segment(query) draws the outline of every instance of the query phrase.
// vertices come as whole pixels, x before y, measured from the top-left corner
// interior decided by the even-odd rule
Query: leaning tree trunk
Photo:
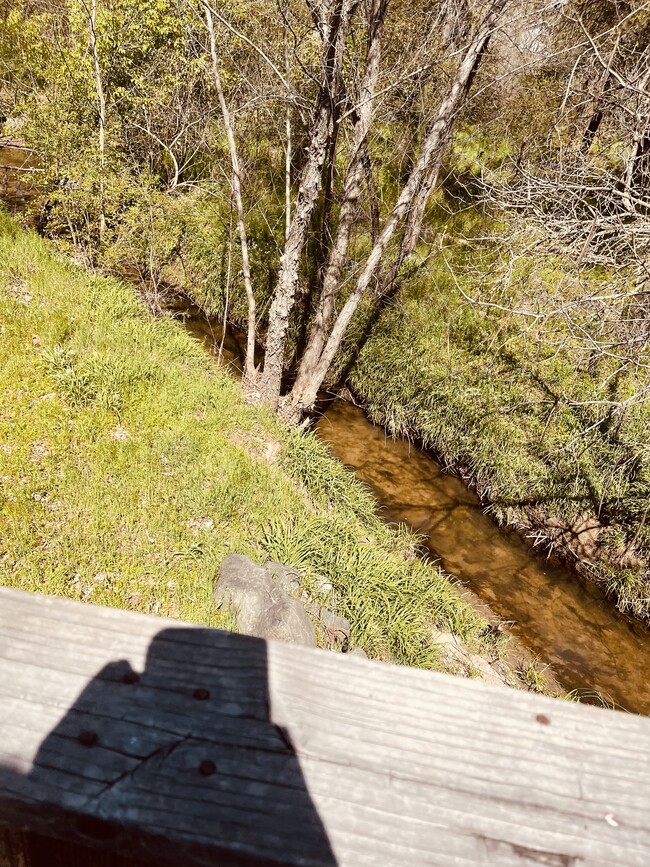
[[[321,295],[307,345],[302,357],[293,392],[298,396],[308,384],[310,374],[321,355],[335,314],[335,304],[344,267],[347,259],[352,228],[357,214],[357,207],[368,156],[366,145],[368,135],[374,115],[374,100],[380,66],[381,40],[388,0],[373,0],[365,72],[359,95],[359,107],[354,127],[351,154],[344,184],[343,196],[335,238],[331,249],[322,287]]]
[[[298,285],[300,260],[307,238],[309,227],[322,185],[322,170],[333,130],[337,84],[340,77],[348,28],[356,0],[337,0],[326,33],[323,50],[323,78],[317,107],[310,133],[310,141],[281,262],[279,275],[270,310],[265,349],[264,369],[260,389],[260,398],[274,410],[278,407],[284,363],[286,340],[290,316],[295,300]]]
[[[436,152],[432,159],[424,180],[409,208],[404,228],[397,252],[388,271],[386,278],[382,282],[380,296],[389,295],[393,293],[399,272],[403,264],[415,251],[421,233],[427,206],[432,193],[437,186],[445,150],[451,138],[453,127],[453,118],[445,134],[441,136]],[[462,92],[459,97],[462,101],[466,98],[489,42],[489,35],[477,55],[469,75],[463,86]]]
[[[282,416],[295,423],[304,411],[314,404],[318,391],[337,352],[347,328],[361,300],[368,290],[372,279],[395,232],[421,189],[426,183],[432,162],[442,146],[449,138],[454,121],[466,100],[470,85],[492,33],[499,21],[508,0],[493,0],[488,12],[478,29],[457,70],[448,93],[439,108],[431,127],[424,140],[419,157],[365,264],[353,291],[342,308],[334,323],[320,357],[309,372],[307,383],[299,393],[293,388],[282,408]]]
[[[248,307],[246,356],[244,366],[244,383],[251,388],[256,378],[255,360],[254,362],[256,322],[256,304],[252,285],[247,236],[241,188],[240,166],[233,126],[229,110],[224,95],[218,63],[213,17],[211,9],[206,4],[205,9],[206,26],[209,34],[213,76],[226,133],[232,168],[231,187],[235,203],[242,261],[242,272]]]

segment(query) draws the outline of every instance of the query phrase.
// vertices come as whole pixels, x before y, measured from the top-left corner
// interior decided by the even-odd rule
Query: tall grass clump
[[[475,646],[485,648],[490,641],[486,625],[471,608],[458,605],[458,597],[446,577],[436,568],[415,556],[413,536],[404,529],[397,531],[377,522],[363,528],[355,517],[348,515],[306,515],[288,520],[278,519],[269,522],[265,529],[264,542],[270,556],[301,570],[309,581],[317,576],[327,578],[341,602],[343,612],[352,622],[352,639],[374,656],[391,660],[399,660],[418,667],[436,667],[438,654],[431,626],[461,634]],[[360,531],[364,531],[372,533],[360,539]]]

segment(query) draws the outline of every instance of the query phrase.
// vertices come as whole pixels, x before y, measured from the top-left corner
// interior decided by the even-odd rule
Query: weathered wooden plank
[[[485,684],[243,637],[145,616],[0,589],[0,822],[166,864],[273,863],[296,865],[447,865],[451,864],[644,865],[650,864],[650,719],[558,701]]]

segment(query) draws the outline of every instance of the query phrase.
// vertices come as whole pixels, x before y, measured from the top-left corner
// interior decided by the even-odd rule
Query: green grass
[[[368,492],[314,439],[288,431],[271,415],[243,403],[237,386],[172,319],[151,319],[132,288],[112,279],[88,275],[56,255],[46,241],[20,229],[0,213],[0,581],[5,585],[229,628],[233,620],[215,609],[211,596],[220,561],[229,552],[245,553],[261,563],[271,556],[304,569],[306,585],[318,574],[329,577],[353,626],[353,641],[378,657],[429,668],[439,664],[430,628],[453,629],[474,648],[492,649],[489,628],[459,597],[439,570],[417,558],[415,538],[382,525]]]

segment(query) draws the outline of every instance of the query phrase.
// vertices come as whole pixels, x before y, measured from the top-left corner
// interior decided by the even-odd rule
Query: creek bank
[[[630,543],[615,549],[607,542],[608,526],[592,513],[584,511],[571,521],[548,511],[543,504],[536,503],[499,510],[489,493],[491,480],[474,471],[455,455],[440,451],[417,422],[417,416],[410,417],[408,406],[402,406],[398,412],[399,424],[395,425],[396,409],[378,403],[370,394],[348,383],[341,391],[341,398],[360,408],[371,422],[384,428],[393,437],[404,438],[461,481],[477,496],[486,512],[491,515],[497,526],[516,532],[527,545],[555,558],[581,580],[595,583],[608,597],[620,614],[650,628],[650,608],[647,604],[640,607],[636,598],[630,597],[630,590],[637,591],[647,583],[644,577],[650,568],[650,563]]]
[[[509,624],[482,599],[463,585],[459,585],[456,576],[448,574],[451,589],[463,604],[469,606],[490,628],[493,634],[505,640],[498,654],[478,653],[469,649],[466,643],[454,632],[429,627],[444,669],[460,676],[477,677],[519,688],[529,688],[559,696],[566,692],[549,666],[540,662],[544,654],[531,651],[510,629]],[[227,365],[238,377],[241,371],[242,351],[239,332],[230,329],[223,336],[220,324],[209,318],[198,306],[177,294],[167,309],[180,319],[189,333],[202,343],[208,353],[216,357],[221,353],[221,363]],[[358,468],[355,461],[342,460],[351,465],[354,471]],[[379,505],[383,509],[385,504],[379,495]]]
[[[274,561],[267,561],[264,567],[245,556],[230,554],[222,561],[213,596],[216,606],[234,616],[238,632],[267,640],[277,640],[309,647],[317,647],[367,658],[365,651],[351,642],[351,623],[339,614],[340,602],[330,582],[323,577],[311,582],[311,590],[304,589],[304,578],[298,570]],[[509,647],[506,658],[488,660],[486,656],[470,651],[460,637],[451,632],[432,628],[432,635],[446,670],[464,676],[469,676],[490,683],[505,684],[512,687],[540,686],[541,682],[527,683],[521,672],[534,661],[520,648]],[[561,692],[558,684],[546,681],[546,691],[557,694]]]
[[[511,639],[503,661],[502,682],[555,692],[572,691],[586,700],[605,701],[639,712],[650,712],[643,688],[649,640],[627,629],[612,606],[587,593],[581,595],[580,586],[571,573],[558,567],[550,570],[554,577],[549,580],[546,561],[533,565],[542,559],[517,539],[505,537],[491,519],[468,504],[470,512],[460,517],[466,535],[455,542],[453,556],[460,559],[458,566],[445,555],[441,562],[447,574],[458,575],[463,587],[454,586],[454,577],[446,578],[450,590],[492,628],[493,634]],[[480,666],[471,660],[472,652],[450,653],[460,642],[447,640],[444,626],[437,633],[429,622],[426,628],[439,660],[435,665],[460,674],[476,676]],[[216,356],[222,339],[218,324],[195,311],[183,320],[187,330],[204,344],[206,349]],[[361,465],[378,450],[371,438],[386,440],[366,421],[359,435],[359,456],[337,455],[365,481]],[[419,515],[396,513],[381,486],[372,486],[389,522],[405,523],[418,533],[422,530]],[[237,334],[227,334],[223,360],[237,369]],[[351,588],[360,580],[355,577],[346,592],[346,613],[357,627],[366,620],[366,611],[349,609]],[[411,485],[409,470],[413,455],[401,455],[395,471],[407,488]],[[427,492],[436,484],[437,469],[431,476],[431,459],[423,454]],[[495,655],[484,641],[478,652],[494,667],[505,649]],[[474,504],[473,496],[457,478],[444,476],[461,487],[460,501]],[[393,654],[371,646],[376,643],[370,639],[370,656],[382,659],[394,659]],[[495,543],[493,536],[499,536],[496,546],[502,546],[506,556],[495,559],[492,548]],[[350,421],[335,424],[338,435],[346,433]],[[474,559],[469,577],[465,566],[467,558]],[[431,551],[438,560],[440,555],[435,541]],[[311,449],[300,437],[300,451]],[[480,581],[475,587],[474,578],[478,569]],[[482,542],[479,534],[487,532],[488,539]],[[466,590],[468,583],[479,596]],[[395,447],[403,452],[405,447],[396,442]],[[263,458],[265,450],[262,444],[258,450]],[[330,412],[327,423],[335,423]],[[540,660],[553,666],[552,672]],[[310,459],[321,460],[315,453]],[[382,592],[379,587],[370,593]]]
[[[476,651],[496,646],[487,624],[456,598],[440,570],[415,558],[413,537],[382,525],[370,495],[317,440],[296,435],[265,410],[246,405],[234,382],[175,321],[149,317],[131,285],[75,268],[52,245],[0,213],[0,449],[0,479],[2,486],[0,584],[224,628],[230,625],[213,603],[214,578],[225,556],[236,551],[257,561],[298,564],[311,591],[319,574],[327,578],[342,605],[334,614],[349,619],[353,641],[378,659],[419,667],[442,667],[430,627],[454,631]],[[339,631],[340,623],[323,614],[323,630]]]
[[[400,427],[396,429],[387,407],[380,406],[367,395],[348,384],[339,391],[339,398],[361,408],[371,422],[386,429],[391,436],[406,439],[459,479],[478,496],[483,506],[491,513],[496,525],[515,531],[528,546],[553,556],[581,579],[594,582],[606,592],[621,613],[626,616],[634,616],[623,596],[625,581],[633,581],[633,574],[646,569],[648,564],[628,547],[615,552],[603,542],[603,534],[606,528],[594,515],[583,514],[571,522],[546,513],[542,507],[532,505],[511,511],[510,520],[501,519],[491,509],[492,503],[487,492],[489,483],[460,462],[455,456],[438,452],[415,422],[408,417],[408,409],[404,408],[400,414]],[[211,322],[199,308],[177,297],[170,309],[183,320],[188,330],[214,354],[214,347],[220,345],[221,335],[218,324]],[[228,331],[223,348],[223,361],[237,371],[241,362],[242,349],[236,332]],[[613,572],[622,576],[618,591],[611,586]],[[650,612],[635,619],[646,625],[650,625]],[[629,570],[625,576],[621,570]]]

